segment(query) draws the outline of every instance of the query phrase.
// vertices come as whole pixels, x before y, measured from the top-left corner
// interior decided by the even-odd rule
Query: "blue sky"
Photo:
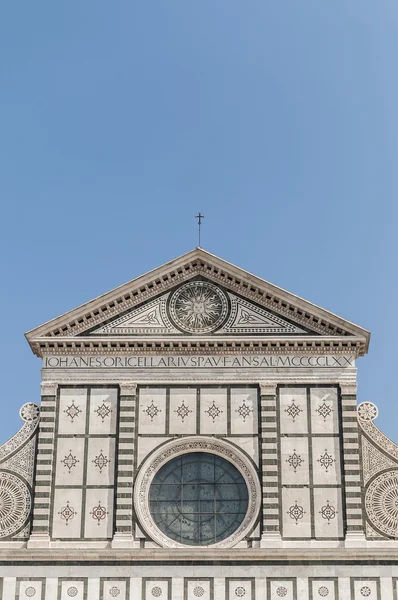
[[[2,401],[0,439],[5,440],[20,427],[19,408],[26,401],[39,401],[40,362],[31,352],[22,333],[195,247],[196,225],[194,214],[204,212],[203,248],[372,331],[370,354],[359,361],[359,400],[373,400],[380,408],[379,426],[398,442],[396,375],[397,298],[398,144],[398,5],[396,0],[376,2],[365,0],[335,1],[203,0],[199,2],[180,0],[149,2],[88,0],[77,2],[34,1],[25,3],[9,2],[0,6],[0,181],[1,217],[0,256],[2,335],[0,366]]]

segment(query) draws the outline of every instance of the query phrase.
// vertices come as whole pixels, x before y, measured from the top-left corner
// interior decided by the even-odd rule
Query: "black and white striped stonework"
[[[117,463],[116,514],[115,524],[116,526],[115,534],[132,534],[133,530],[133,479],[135,436],[136,387],[135,384],[127,387],[121,386],[120,397],[119,425],[118,438]]]
[[[34,491],[32,533],[33,536],[48,537],[50,532],[50,508],[52,501],[52,480],[54,464],[55,419],[56,403],[56,396],[54,391],[54,395],[42,395],[41,400],[40,416],[38,436],[35,480]]]
[[[264,388],[261,391],[260,401],[261,455],[261,470],[263,497],[263,509],[262,524],[263,534],[272,533],[279,533],[280,512],[279,505],[278,470],[277,434],[276,391],[273,394],[271,389],[265,389],[268,393],[264,394]]]
[[[344,387],[341,394],[342,414],[343,457],[344,469],[345,492],[346,504],[346,530],[347,534],[358,532],[363,532],[364,528],[363,523],[362,494],[362,482],[360,460],[359,435],[356,407],[357,405],[356,394],[344,394]]]

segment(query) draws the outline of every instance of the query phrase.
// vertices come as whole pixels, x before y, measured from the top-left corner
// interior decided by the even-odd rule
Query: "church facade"
[[[42,361],[41,402],[27,402],[20,410],[23,427],[0,448],[0,598],[7,600],[198,600],[398,600],[398,447],[376,427],[377,407],[369,401],[357,405],[357,362],[368,350],[370,334],[366,330],[275,286],[203,250],[198,248],[25,334],[34,354]]]

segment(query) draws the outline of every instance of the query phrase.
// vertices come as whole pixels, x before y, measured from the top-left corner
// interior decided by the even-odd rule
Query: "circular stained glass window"
[[[149,507],[152,518],[160,530],[169,538],[185,545],[211,545],[225,539],[235,532],[244,520],[249,504],[248,491],[244,478],[235,466],[220,456],[202,452],[191,452],[177,457],[164,464],[155,475],[149,490]]]

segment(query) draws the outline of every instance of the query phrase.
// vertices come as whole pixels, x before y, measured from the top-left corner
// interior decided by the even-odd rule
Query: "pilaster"
[[[122,382],[120,386],[118,437],[117,460],[116,502],[115,517],[115,531],[111,546],[115,548],[132,547],[139,547],[139,542],[134,541],[133,532],[133,498],[135,431],[136,405],[137,384],[134,382]]]
[[[262,534],[260,546],[269,548],[281,545],[280,522],[280,499],[278,479],[278,450],[277,427],[276,396],[276,384],[264,382],[260,382],[260,421],[261,443],[261,473],[263,496],[262,501]]]
[[[32,531],[27,546],[31,548],[49,547],[50,543],[50,508],[52,501],[52,478],[55,459],[54,452],[56,401],[58,384],[54,382],[46,382],[41,384],[41,398],[40,417],[38,435],[36,469],[33,497],[33,508]]]
[[[345,384],[340,384],[342,416],[343,460],[343,470],[345,486],[346,539],[345,545],[355,547],[366,545],[364,533],[364,523],[362,501],[362,483],[360,457],[359,436],[359,431],[357,419],[357,399],[356,397],[357,387],[356,383]]]

